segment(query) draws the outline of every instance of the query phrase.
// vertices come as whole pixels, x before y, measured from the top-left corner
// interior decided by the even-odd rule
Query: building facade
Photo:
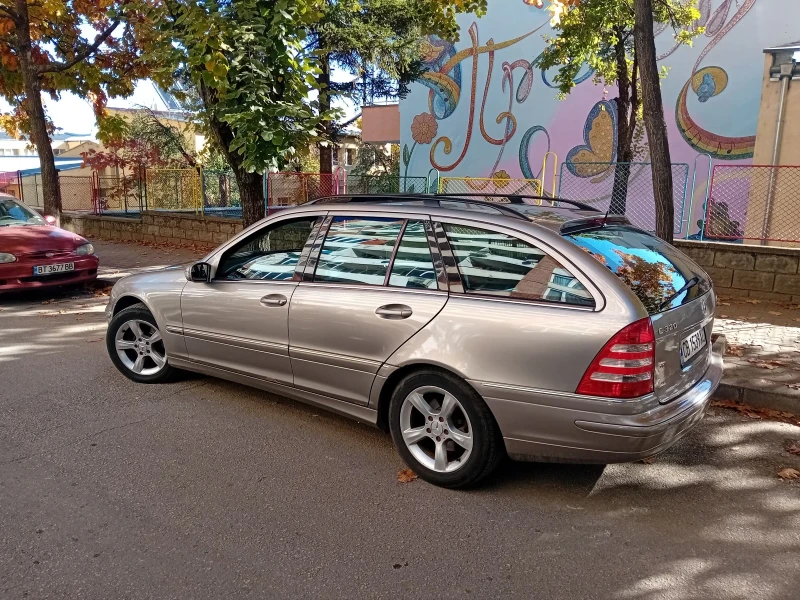
[[[403,160],[400,174],[424,176],[433,168],[443,177],[485,178],[499,187],[504,179],[536,179],[544,176],[544,191],[563,192],[568,180],[575,198],[581,186],[612,185],[614,171],[607,166],[616,160],[616,90],[595,83],[592,71],[585,67],[576,78],[576,86],[566,99],[560,99],[553,83],[554,71],[543,72],[530,65],[544,49],[546,36],[553,35],[545,2],[526,0],[490,0],[486,16],[459,15],[460,40],[453,43],[433,37],[424,41],[424,57],[428,70],[400,104],[400,132]],[[656,26],[659,65],[669,69],[662,88],[673,163],[687,165],[673,168],[677,186],[686,188],[686,211],[691,203],[691,174],[699,163],[702,183],[696,186],[693,213],[682,215],[689,233],[696,232],[703,212],[702,197],[706,191],[708,158],[727,164],[750,164],[755,152],[764,70],[763,48],[796,44],[800,39],[800,0],[699,0],[700,24],[705,29],[691,47],[676,45],[669,27]],[[651,185],[649,167],[631,167],[631,185]],[[635,161],[649,163],[646,144],[642,144]],[[473,189],[486,189],[478,178],[468,184]]]

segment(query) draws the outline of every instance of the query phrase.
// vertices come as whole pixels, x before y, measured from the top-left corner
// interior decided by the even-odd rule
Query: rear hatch
[[[625,224],[612,223],[608,225],[577,230],[571,229],[564,236],[589,253],[615,273],[633,292],[642,303],[650,316],[656,338],[654,384],[655,393],[661,403],[668,402],[694,385],[702,378],[709,366],[715,299],[709,276],[686,255],[654,235]]]

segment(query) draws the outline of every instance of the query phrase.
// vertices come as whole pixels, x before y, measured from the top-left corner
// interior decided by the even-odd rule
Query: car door
[[[372,383],[378,370],[391,354],[437,315],[448,301],[447,286],[428,217],[421,215],[384,216],[379,213],[331,214],[331,221],[320,247],[310,259],[303,282],[299,284],[292,297],[289,312],[290,354],[295,386],[359,404],[367,404]]]
[[[245,374],[286,384],[293,383],[288,348],[288,315],[291,297],[297,285],[295,270],[308,251],[322,221],[322,215],[288,217],[259,229],[225,251],[219,259],[210,282],[188,282],[181,295],[181,308],[187,352],[191,360]]]

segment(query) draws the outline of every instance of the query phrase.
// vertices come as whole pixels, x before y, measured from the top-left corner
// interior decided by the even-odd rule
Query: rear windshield
[[[706,275],[693,261],[674,247],[649,233],[624,225],[610,225],[605,227],[577,232],[564,236],[610,269],[628,285],[651,315],[669,310],[690,302],[706,293],[712,287]],[[698,278],[698,283],[680,294],[674,295],[694,278]],[[672,296],[672,300],[664,304]]]

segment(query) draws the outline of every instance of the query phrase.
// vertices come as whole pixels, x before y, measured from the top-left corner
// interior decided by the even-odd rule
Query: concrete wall
[[[767,300],[800,302],[800,249],[788,248],[746,246],[713,242],[676,241],[675,245],[691,257],[708,272],[712,279],[718,295],[726,296],[747,297]]]
[[[82,213],[63,213],[62,218],[62,227],[92,240],[99,239],[173,244],[181,246],[193,246],[214,247],[226,241],[242,230],[242,221],[238,219],[212,217],[160,212],[143,212],[140,219],[89,215]]]

